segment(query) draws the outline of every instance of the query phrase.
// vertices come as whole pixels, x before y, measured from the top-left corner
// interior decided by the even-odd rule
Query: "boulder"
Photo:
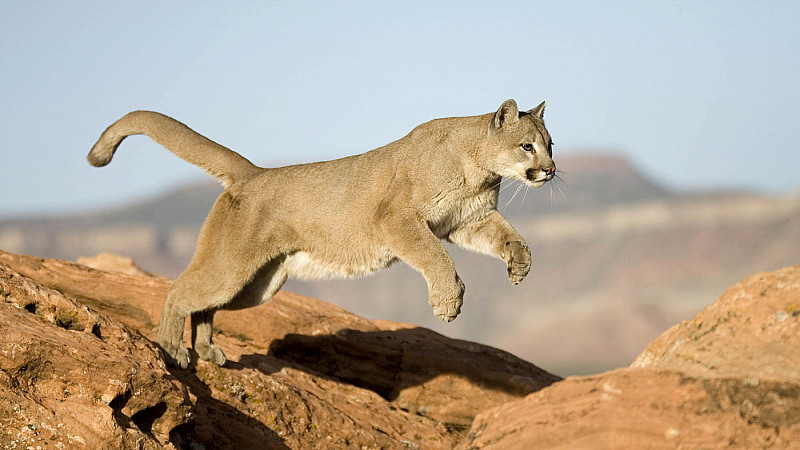
[[[451,448],[460,442],[478,412],[520,398],[561,379],[506,352],[469,342],[454,340],[414,325],[364,319],[325,302],[282,291],[271,301],[253,309],[216,314],[214,339],[229,359],[223,367],[196,360],[187,371],[163,367],[154,343],[159,314],[171,281],[141,273],[107,272],[68,262],[0,252],[0,280],[12,280],[0,285],[0,328],[5,335],[0,348],[0,388],[3,392],[0,409],[0,442],[10,445],[55,445],[116,448],[167,446],[198,448]]]
[[[170,443],[170,431],[191,421],[194,408],[188,389],[165,368],[156,346],[136,330],[96,312],[71,297],[21,274],[7,264],[6,254],[0,260],[0,394],[0,446],[7,448],[34,448],[38,446],[58,448],[159,448]]]
[[[587,448],[717,448],[731,446],[740,448],[793,447],[800,441],[800,278],[800,265],[769,273],[756,274],[731,288],[694,318],[677,324],[648,346],[630,367],[586,377],[572,377],[520,399],[478,414],[460,449]]]

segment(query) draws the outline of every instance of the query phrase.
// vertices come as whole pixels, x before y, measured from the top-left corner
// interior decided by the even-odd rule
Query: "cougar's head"
[[[540,187],[555,176],[556,166],[552,158],[552,141],[543,121],[545,102],[528,111],[520,112],[514,100],[506,100],[491,118],[489,125],[487,144],[482,151],[481,162],[484,167],[491,172],[504,177],[522,181],[528,186],[536,188]]]

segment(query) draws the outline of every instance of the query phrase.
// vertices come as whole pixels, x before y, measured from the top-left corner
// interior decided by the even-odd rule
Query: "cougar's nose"
[[[551,167],[550,167],[542,169],[544,173],[548,176],[549,176],[553,175],[556,171],[556,170],[555,166]]]

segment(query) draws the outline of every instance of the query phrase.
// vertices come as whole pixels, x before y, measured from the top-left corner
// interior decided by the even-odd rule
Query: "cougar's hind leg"
[[[213,315],[216,310],[231,302],[248,282],[256,271],[258,264],[251,261],[243,260],[233,262],[215,258],[213,253],[211,258],[196,257],[189,266],[173,283],[162,311],[158,335],[158,343],[166,354],[166,363],[183,368],[189,367],[189,354],[183,342],[183,334],[186,316],[192,315],[193,345],[201,358],[220,364],[225,362],[224,354],[212,342]],[[247,270],[249,262],[251,270]]]
[[[270,299],[279,289],[287,278],[286,273],[282,266],[283,258],[278,258],[263,265],[246,285],[229,301],[219,306],[219,309],[234,310],[256,306]],[[222,350],[213,343],[213,318],[217,308],[191,312],[192,340],[192,345],[200,358],[221,366],[226,362],[226,358]]]
[[[231,310],[238,310],[257,306],[267,301],[273,297],[282,286],[286,280],[288,275],[285,267],[286,256],[280,256],[269,261],[260,267],[248,284],[241,289],[231,301],[220,307],[220,309]]]
[[[199,358],[221,366],[226,362],[226,358],[221,349],[214,344],[212,339],[213,331],[213,316],[217,310],[212,309],[201,311],[191,313],[192,341],[193,348],[197,353]]]
[[[169,365],[187,369],[189,362],[189,352],[183,344],[183,334],[186,312],[180,305],[181,292],[177,288],[178,281],[176,280],[168,295],[161,314],[158,332],[157,342],[165,354],[165,360]]]
[[[269,243],[276,241],[274,229],[260,224],[249,224],[248,219],[236,214],[240,205],[235,202],[235,197],[226,190],[220,195],[201,230],[195,255],[187,268],[173,283],[163,310],[158,338],[158,342],[167,354],[167,362],[183,368],[188,367],[188,352],[183,343],[183,332],[186,316],[191,314],[193,345],[199,357],[221,365],[226,359],[223,353],[212,341],[214,312],[220,309],[239,309],[228,305],[240,303],[238,299],[248,298],[249,286],[258,279],[262,268],[271,263],[280,252]],[[250,235],[240,236],[242,232],[261,228],[255,237]],[[245,301],[243,307],[256,305]]]

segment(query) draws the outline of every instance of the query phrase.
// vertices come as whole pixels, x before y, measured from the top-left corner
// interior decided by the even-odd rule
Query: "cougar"
[[[528,111],[519,111],[515,100],[506,100],[495,113],[476,116],[435,119],[418,126],[401,139],[362,154],[329,161],[270,168],[259,168],[241,155],[202,136],[176,120],[156,112],[134,110],[107,128],[88,154],[88,161],[95,167],[108,164],[124,137],[143,133],[183,159],[207,171],[225,186],[201,229],[193,259],[172,285],[161,314],[157,340],[169,365],[188,368],[189,353],[182,340],[186,315],[191,316],[192,344],[199,357],[222,366],[226,356],[212,341],[213,316],[218,309],[235,310],[255,306],[269,300],[290,276],[306,279],[362,276],[401,260],[420,272],[428,284],[428,302],[441,320],[451,322],[460,312],[465,288],[441,240],[504,260],[510,282],[518,285],[529,272],[532,257],[527,243],[496,209],[502,176],[537,189],[555,176],[556,167],[552,157],[552,141],[543,121],[545,102]]]

